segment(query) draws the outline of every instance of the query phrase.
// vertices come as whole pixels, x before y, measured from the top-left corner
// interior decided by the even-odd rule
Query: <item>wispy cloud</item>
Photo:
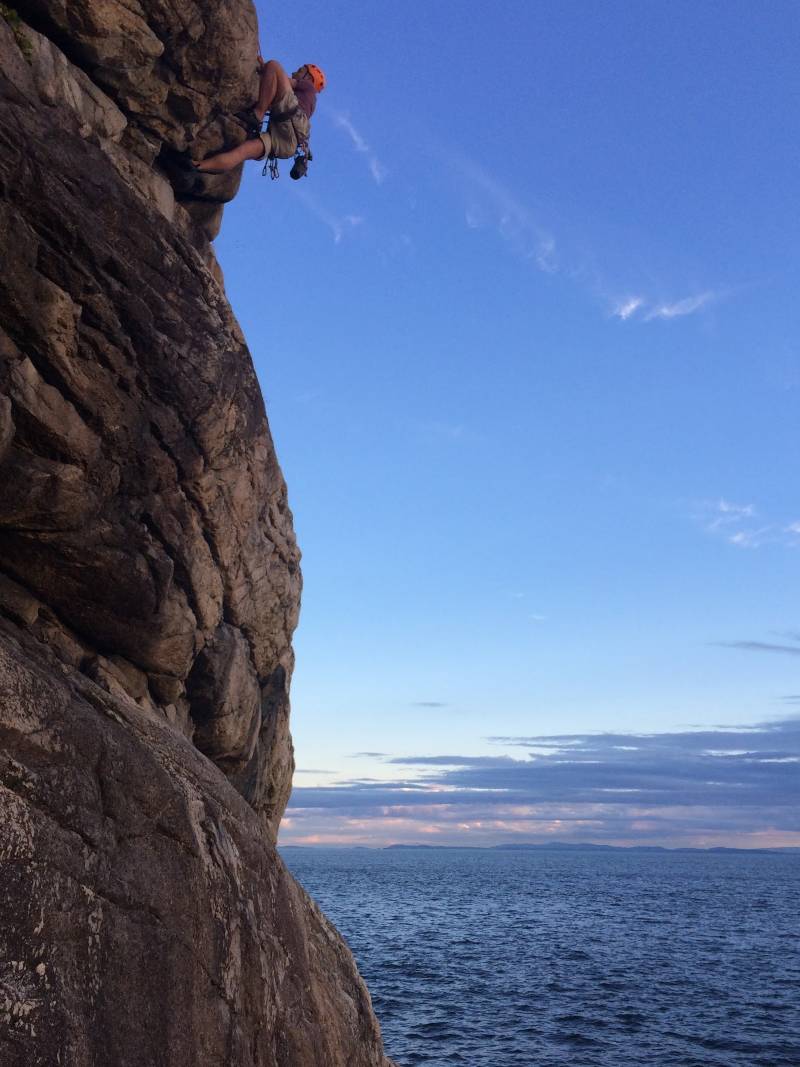
[[[485,223],[483,218],[474,205],[470,205],[465,212],[465,220],[466,224],[469,229],[477,230],[481,228]]]
[[[646,302],[644,298],[639,296],[632,296],[624,299],[616,304],[612,312],[612,315],[619,318],[623,321],[626,321],[634,315],[638,310],[644,306]]]
[[[669,320],[694,314],[719,297],[718,293],[709,290],[669,303],[656,301],[643,295],[630,295],[613,302],[610,311],[611,316],[626,321],[633,319],[643,322],[652,322],[658,320]]]
[[[492,228],[514,253],[531,262],[542,272],[555,274],[558,270],[556,238],[535,216],[531,209],[514,196],[505,185],[467,157],[450,150],[447,154],[448,163],[453,166],[464,188],[467,203],[464,217],[467,227],[472,230]]]
[[[757,549],[767,545],[776,545],[791,548],[800,548],[800,521],[777,521],[761,516],[754,505],[734,503],[721,498],[713,501],[703,501],[696,507],[696,517],[706,532],[722,538],[732,546],[742,549]]]
[[[347,114],[336,112],[332,114],[334,123],[348,135],[353,146],[358,153],[365,156],[371,176],[378,185],[382,184],[387,174],[387,170],[370,147],[362,135],[356,128]]]
[[[356,214],[346,214],[340,217],[330,211],[311,193],[304,188],[296,189],[296,193],[309,211],[320,221],[328,227],[336,244],[340,244],[348,232],[362,225],[365,221],[364,217]]]
[[[465,435],[465,428],[463,424],[447,422],[440,420],[434,420],[425,424],[425,429],[436,436],[450,440],[459,440]]]
[[[438,701],[418,701],[411,704],[412,707],[433,708],[444,708],[449,706],[447,703]]]
[[[771,529],[768,525],[750,530],[740,530],[730,534],[728,538],[729,543],[739,548],[750,549],[758,548],[772,540]]]
[[[539,269],[547,273],[555,273],[558,269],[556,254],[556,242],[553,237],[547,236],[540,239],[535,254],[536,263]]]
[[[465,200],[464,221],[468,229],[475,231],[486,229],[494,230],[514,254],[531,263],[540,271],[549,274],[559,274],[589,289],[595,299],[608,300],[608,286],[601,281],[601,271],[587,268],[584,256],[576,256],[564,251],[553,229],[542,217],[542,212],[534,210],[513,193],[503,182],[468,157],[448,148],[446,159],[462,188]],[[692,315],[720,298],[721,292],[706,289],[672,301],[661,300],[644,292],[631,292],[610,301],[609,314],[623,322],[634,320],[645,322],[665,321]]]
[[[664,303],[652,308],[645,316],[646,322],[655,319],[671,319],[693,314],[705,306],[714,299],[716,294],[710,290],[668,304]]]
[[[800,656],[800,639],[790,634],[786,634],[785,637],[798,643],[791,644],[749,640],[740,640],[714,643],[719,647],[757,652],[772,652]]]
[[[284,833],[284,842],[319,836],[350,843],[381,843],[435,839],[444,843],[560,840],[683,845],[729,844],[800,845],[800,717],[746,726],[719,726],[657,734],[619,733],[501,736],[489,740],[525,755],[465,755],[456,753],[397,756],[387,762],[397,768],[399,777],[388,781],[357,780],[330,787],[296,787],[290,803],[291,833]]]
[[[752,519],[756,513],[755,507],[750,504],[737,504],[721,498],[707,506],[714,512],[715,518],[709,523],[709,529],[716,529],[746,519]]]

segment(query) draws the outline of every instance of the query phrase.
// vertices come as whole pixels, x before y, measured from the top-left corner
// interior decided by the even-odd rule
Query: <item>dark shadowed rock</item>
[[[0,862],[0,1064],[66,1067],[384,1065],[377,1025],[347,947],[285,871],[273,847],[293,773],[288,697],[300,593],[299,560],[286,493],[248,350],[227,302],[207,236],[220,224],[218,204],[181,204],[156,160],[193,142],[216,148],[239,135],[227,114],[253,97],[256,21],[250,0],[118,3],[114,0],[32,0],[17,6],[28,21],[16,35],[0,18]]]
[[[341,938],[286,871],[253,811],[201,754],[158,715],[123,695],[114,697],[79,672],[68,671],[31,636],[0,623],[0,858],[4,875],[0,885],[0,1062],[5,1067],[156,1067],[335,1065],[382,1067],[385,1062],[367,991]]]
[[[260,690],[247,643],[240,631],[223,623],[206,643],[195,661],[187,681],[187,691],[194,728],[194,744],[219,766],[226,766],[233,773],[249,762],[255,749],[260,721]]]

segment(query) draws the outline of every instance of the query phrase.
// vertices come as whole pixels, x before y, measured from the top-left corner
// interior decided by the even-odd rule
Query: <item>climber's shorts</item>
[[[260,135],[264,148],[264,154],[259,158],[269,158],[288,159],[294,156],[299,143],[308,140],[310,126],[308,117],[300,107],[295,93],[290,88],[279,100],[274,103],[271,111],[280,114],[297,110],[291,117],[277,122],[270,118],[267,130]]]

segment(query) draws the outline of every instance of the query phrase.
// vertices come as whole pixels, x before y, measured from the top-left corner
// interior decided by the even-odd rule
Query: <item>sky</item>
[[[792,0],[648,1],[529,0],[415,0],[397,5],[310,0],[296,11],[259,3],[262,51],[289,68],[315,61],[329,77],[312,123],[313,160],[307,179],[270,181],[250,162],[216,244],[229,295],[256,363],[305,561],[292,720],[298,770],[281,837],[282,844],[490,844],[555,840],[676,845],[800,846],[800,621],[797,610],[800,515],[795,461],[800,386],[798,168],[800,7]]]

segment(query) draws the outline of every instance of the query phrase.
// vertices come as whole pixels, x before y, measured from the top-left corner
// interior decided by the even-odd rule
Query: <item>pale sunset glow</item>
[[[283,844],[322,834],[339,842],[552,840],[686,845],[796,840],[800,650],[796,595],[800,519],[794,470],[800,363],[797,345],[796,111],[784,99],[796,76],[796,8],[782,0],[763,11],[746,6],[648,4],[646,18],[634,4],[512,3],[492,19],[479,6],[423,5],[417,9],[315,4],[303,19],[285,20],[258,0],[272,51],[288,57],[326,49],[328,84],[314,116],[314,161],[307,180],[266,183],[252,166],[215,245],[237,315],[254,352],[303,556],[304,587],[292,688],[292,727],[298,768]],[[512,100],[485,122],[485,72],[505,71],[528,41],[530,68],[512,74]],[[264,248],[297,249],[297,265],[264,315],[272,280]],[[442,40],[448,43],[447,92],[431,94],[431,78],[441,79]]]

